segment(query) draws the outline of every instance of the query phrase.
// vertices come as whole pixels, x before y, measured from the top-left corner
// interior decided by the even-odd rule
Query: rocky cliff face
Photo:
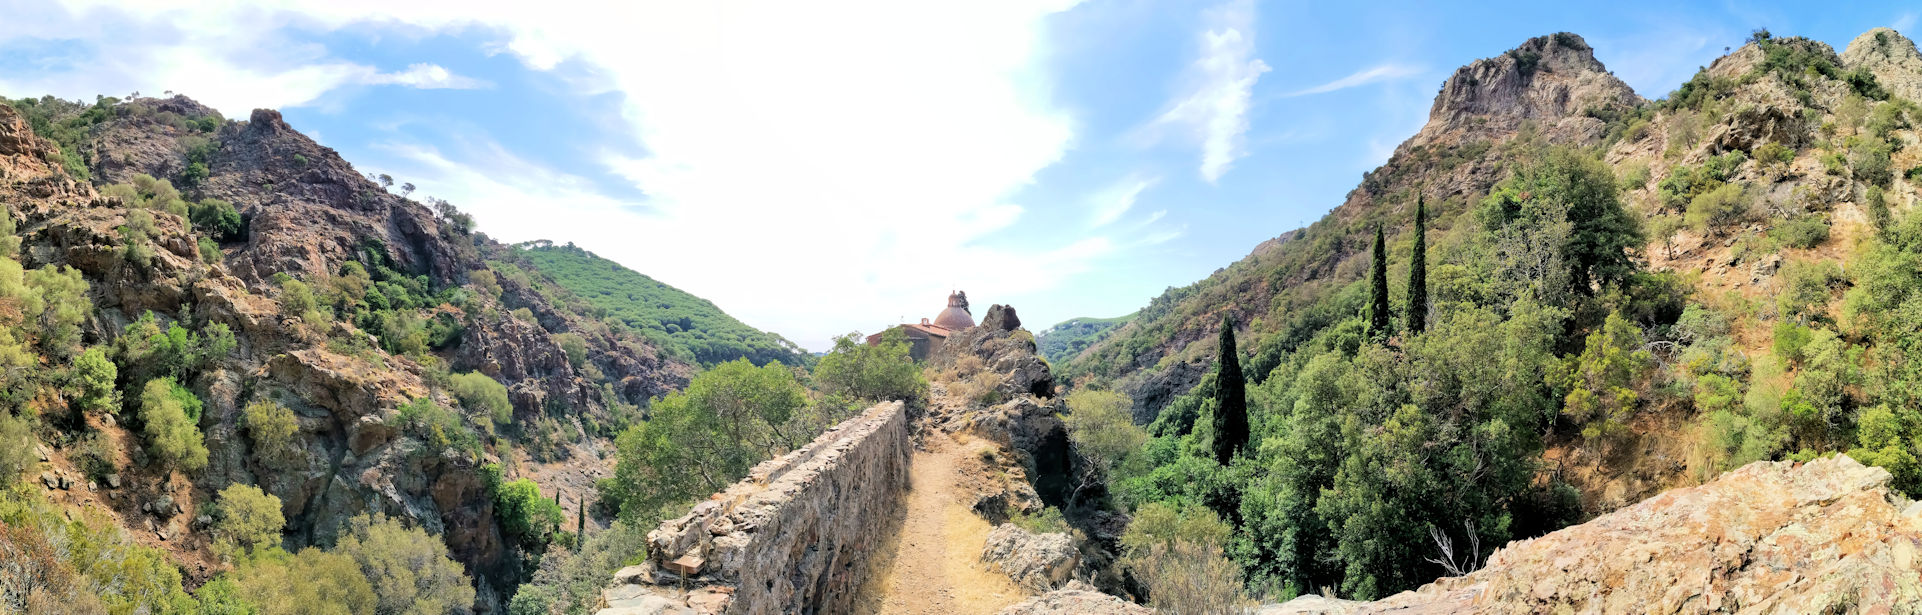
[[[1699,487],[1674,490],[1622,510],[1534,539],[1515,542],[1495,552],[1482,569],[1370,604],[1311,597],[1261,609],[1263,615],[1401,613],[1768,613],[1913,612],[1922,598],[1922,504],[1891,494],[1887,472],[1840,455],[1806,463],[1756,462]]]
[[[1918,52],[1915,43],[1890,28],[1874,28],[1852,40],[1839,58],[1844,67],[1852,70],[1865,69],[1872,73],[1880,84],[1895,95],[1913,101],[1922,99],[1922,53]]]
[[[1603,125],[1601,120],[1591,116],[1630,111],[1643,101],[1630,87],[1607,71],[1581,36],[1565,32],[1531,39],[1501,55],[1476,61],[1458,69],[1444,84],[1431,109],[1429,123],[1402,148],[1458,144],[1474,138],[1499,138],[1511,134],[1527,121],[1539,121],[1545,130],[1573,135],[1596,135]]]

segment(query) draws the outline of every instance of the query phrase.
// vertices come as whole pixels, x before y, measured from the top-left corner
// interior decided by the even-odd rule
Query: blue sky
[[[740,319],[819,350],[836,334],[934,314],[950,288],[966,289],[976,304],[1013,303],[1032,329],[1074,317],[1129,313],[1169,286],[1186,285],[1245,255],[1258,242],[1317,219],[1424,122],[1434,93],[1455,67],[1508,50],[1528,37],[1565,30],[1584,35],[1604,63],[1645,97],[1660,98],[1758,26],[1842,46],[1869,27],[1915,28],[1917,8],[1899,3],[1366,3],[1118,0],[933,3],[876,2],[634,3],[625,8],[565,3],[143,2],[0,0],[0,93],[9,96],[186,93],[240,120],[255,107],[282,108],[287,120],[366,171],[389,173],[476,214],[481,230],[503,241],[568,240],[714,302]]]

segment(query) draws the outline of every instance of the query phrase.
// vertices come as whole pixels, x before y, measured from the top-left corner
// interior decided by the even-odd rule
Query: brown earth
[[[965,478],[959,468],[970,466],[970,456],[977,458],[994,446],[962,435],[952,436],[931,430],[912,458],[907,503],[871,564],[875,567],[857,605],[856,613],[931,615],[989,615],[1030,595],[1005,576],[990,572],[978,557],[992,526],[970,510],[974,490],[961,486]]]

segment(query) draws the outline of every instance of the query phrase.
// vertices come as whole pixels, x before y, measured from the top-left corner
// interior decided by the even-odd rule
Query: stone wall
[[[664,522],[648,535],[649,561],[616,573],[616,587],[603,593],[607,605],[598,615],[650,615],[658,613],[848,613],[857,590],[866,579],[868,554],[885,533],[879,530],[903,505],[912,447],[906,413],[900,401],[875,406],[823,434],[807,446],[754,467],[748,477],[694,507],[686,516]]]

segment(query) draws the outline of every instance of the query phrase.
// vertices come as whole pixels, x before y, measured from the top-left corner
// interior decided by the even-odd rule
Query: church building
[[[924,318],[918,323],[906,323],[897,327],[904,332],[910,345],[910,354],[916,361],[923,361],[938,352],[950,336],[975,325],[965,293],[957,290],[951,293],[946,307],[932,320]],[[871,346],[878,345],[887,331],[883,332],[867,336],[867,344]]]

